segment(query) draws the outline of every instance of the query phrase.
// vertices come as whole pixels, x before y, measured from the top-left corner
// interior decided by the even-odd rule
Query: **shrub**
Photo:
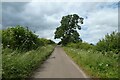
[[[23,27],[18,25],[18,26],[6,29],[7,30],[2,30],[2,40],[3,48],[20,49],[18,50],[27,50],[27,51],[32,49],[36,49],[39,45],[38,42],[39,44],[38,36],[33,33],[31,32],[33,31],[28,30],[28,27],[27,29]]]
[[[120,33],[113,32],[110,34],[105,35],[105,38],[99,41],[96,45],[96,50],[101,51],[115,51],[113,52],[118,53],[119,50],[120,52],[119,48],[120,50],[120,45],[118,40],[120,40],[120,36],[119,38],[120,34]]]
[[[39,44],[43,46],[49,44],[55,44],[55,42],[54,41],[43,38],[39,38]]]
[[[85,42],[81,42],[77,43],[70,43],[66,45],[69,47],[73,47],[74,48],[81,49],[88,50],[93,48],[93,45],[91,45]]]

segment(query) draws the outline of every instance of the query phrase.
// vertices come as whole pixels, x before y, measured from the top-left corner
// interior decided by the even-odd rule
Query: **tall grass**
[[[86,73],[89,73],[87,74],[94,78],[118,78],[118,54],[113,53],[112,51],[108,52],[103,52],[105,53],[96,51],[90,49],[86,51],[86,50],[81,49],[77,49],[68,47],[64,47],[64,49],[69,56],[72,57],[75,62],[84,69]]]
[[[1,46],[2,40],[2,30],[0,30],[0,78],[2,78],[2,44]]]
[[[2,72],[2,77],[7,80],[8,79],[17,78],[17,79],[19,78],[20,80],[28,77],[34,69],[38,67],[38,65],[42,64],[44,60],[46,60],[49,55],[50,55],[53,50],[54,46],[52,45],[48,45],[46,46],[40,47],[35,50],[27,51],[29,52],[24,52],[20,53],[20,52],[16,50],[17,51],[11,51],[13,50],[6,48],[8,49],[3,49],[2,56],[3,59],[2,64],[3,69]]]

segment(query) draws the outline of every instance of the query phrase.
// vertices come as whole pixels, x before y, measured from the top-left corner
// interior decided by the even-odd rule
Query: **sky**
[[[35,34],[42,38],[52,39],[53,41],[57,42],[61,41],[59,39],[55,40],[54,37],[54,33],[56,29],[56,28],[60,26],[60,22],[62,18],[62,16],[65,16],[69,14],[78,14],[79,16],[84,18],[84,24],[81,25],[82,29],[78,31],[80,34],[80,38],[82,38],[82,40],[86,42],[95,44],[101,39],[108,33],[110,34],[113,31],[117,31],[118,29],[118,2],[70,2],[33,2],[32,0],[29,2],[2,2],[2,23],[0,23],[1,24],[3,29],[6,29],[7,27],[19,25],[23,26],[27,26],[30,30],[35,31]]]

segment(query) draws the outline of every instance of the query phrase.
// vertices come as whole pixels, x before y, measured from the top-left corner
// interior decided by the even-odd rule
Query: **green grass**
[[[1,44],[2,42],[2,30],[0,30],[0,79],[2,76],[2,54],[1,56],[2,50]]]
[[[104,54],[101,52],[96,51],[92,50],[88,50],[88,51],[80,49],[71,48],[67,47],[64,47],[64,49],[69,56],[72,57],[73,60],[81,67],[82,67],[83,70],[89,75],[91,76],[89,77],[98,78],[118,78],[118,54],[113,53],[112,51],[110,52],[105,52]]]
[[[24,52],[20,53],[19,51],[13,51],[9,49],[4,49],[2,53],[2,66],[3,68],[2,73],[2,77],[5,78],[6,78],[6,80],[9,78],[9,79],[12,78],[18,78],[16,79],[20,78],[20,80],[29,77],[33,70],[35,70],[40,64],[44,63],[42,62],[48,58],[48,57],[52,52],[54,48],[54,46],[52,45],[47,45],[49,46],[40,47],[36,50],[32,50],[28,52]]]
[[[0,78],[2,77],[2,55],[0,50]],[[1,50],[1,49],[0,49]]]

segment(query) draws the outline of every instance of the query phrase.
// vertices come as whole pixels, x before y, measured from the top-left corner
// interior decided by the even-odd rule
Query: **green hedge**
[[[8,28],[4,30],[2,30],[2,40],[3,48],[9,48],[14,50],[18,49],[16,50],[27,51],[34,49],[36,49],[40,46],[43,46],[49,44],[54,44],[56,43],[51,40],[49,40],[42,38],[38,38],[38,36],[27,28],[26,28],[23,26],[18,25],[18,26]]]
[[[89,44],[85,42],[80,42],[76,43],[69,43],[68,42],[67,47],[72,47],[78,49],[82,49],[86,50],[93,49],[94,46]]]
[[[28,30],[28,28],[25,28],[19,25],[18,26],[9,28],[4,30],[2,30],[2,40],[3,48],[10,48],[16,50],[14,49],[28,50],[26,51],[37,48],[39,46],[38,42],[39,44],[38,38],[39,37],[32,32],[33,31]]]
[[[113,32],[110,34],[105,35],[105,38],[102,39],[97,43],[95,48],[97,49],[95,50],[102,51],[113,51],[118,54],[118,53],[120,50],[120,33],[114,32]]]

